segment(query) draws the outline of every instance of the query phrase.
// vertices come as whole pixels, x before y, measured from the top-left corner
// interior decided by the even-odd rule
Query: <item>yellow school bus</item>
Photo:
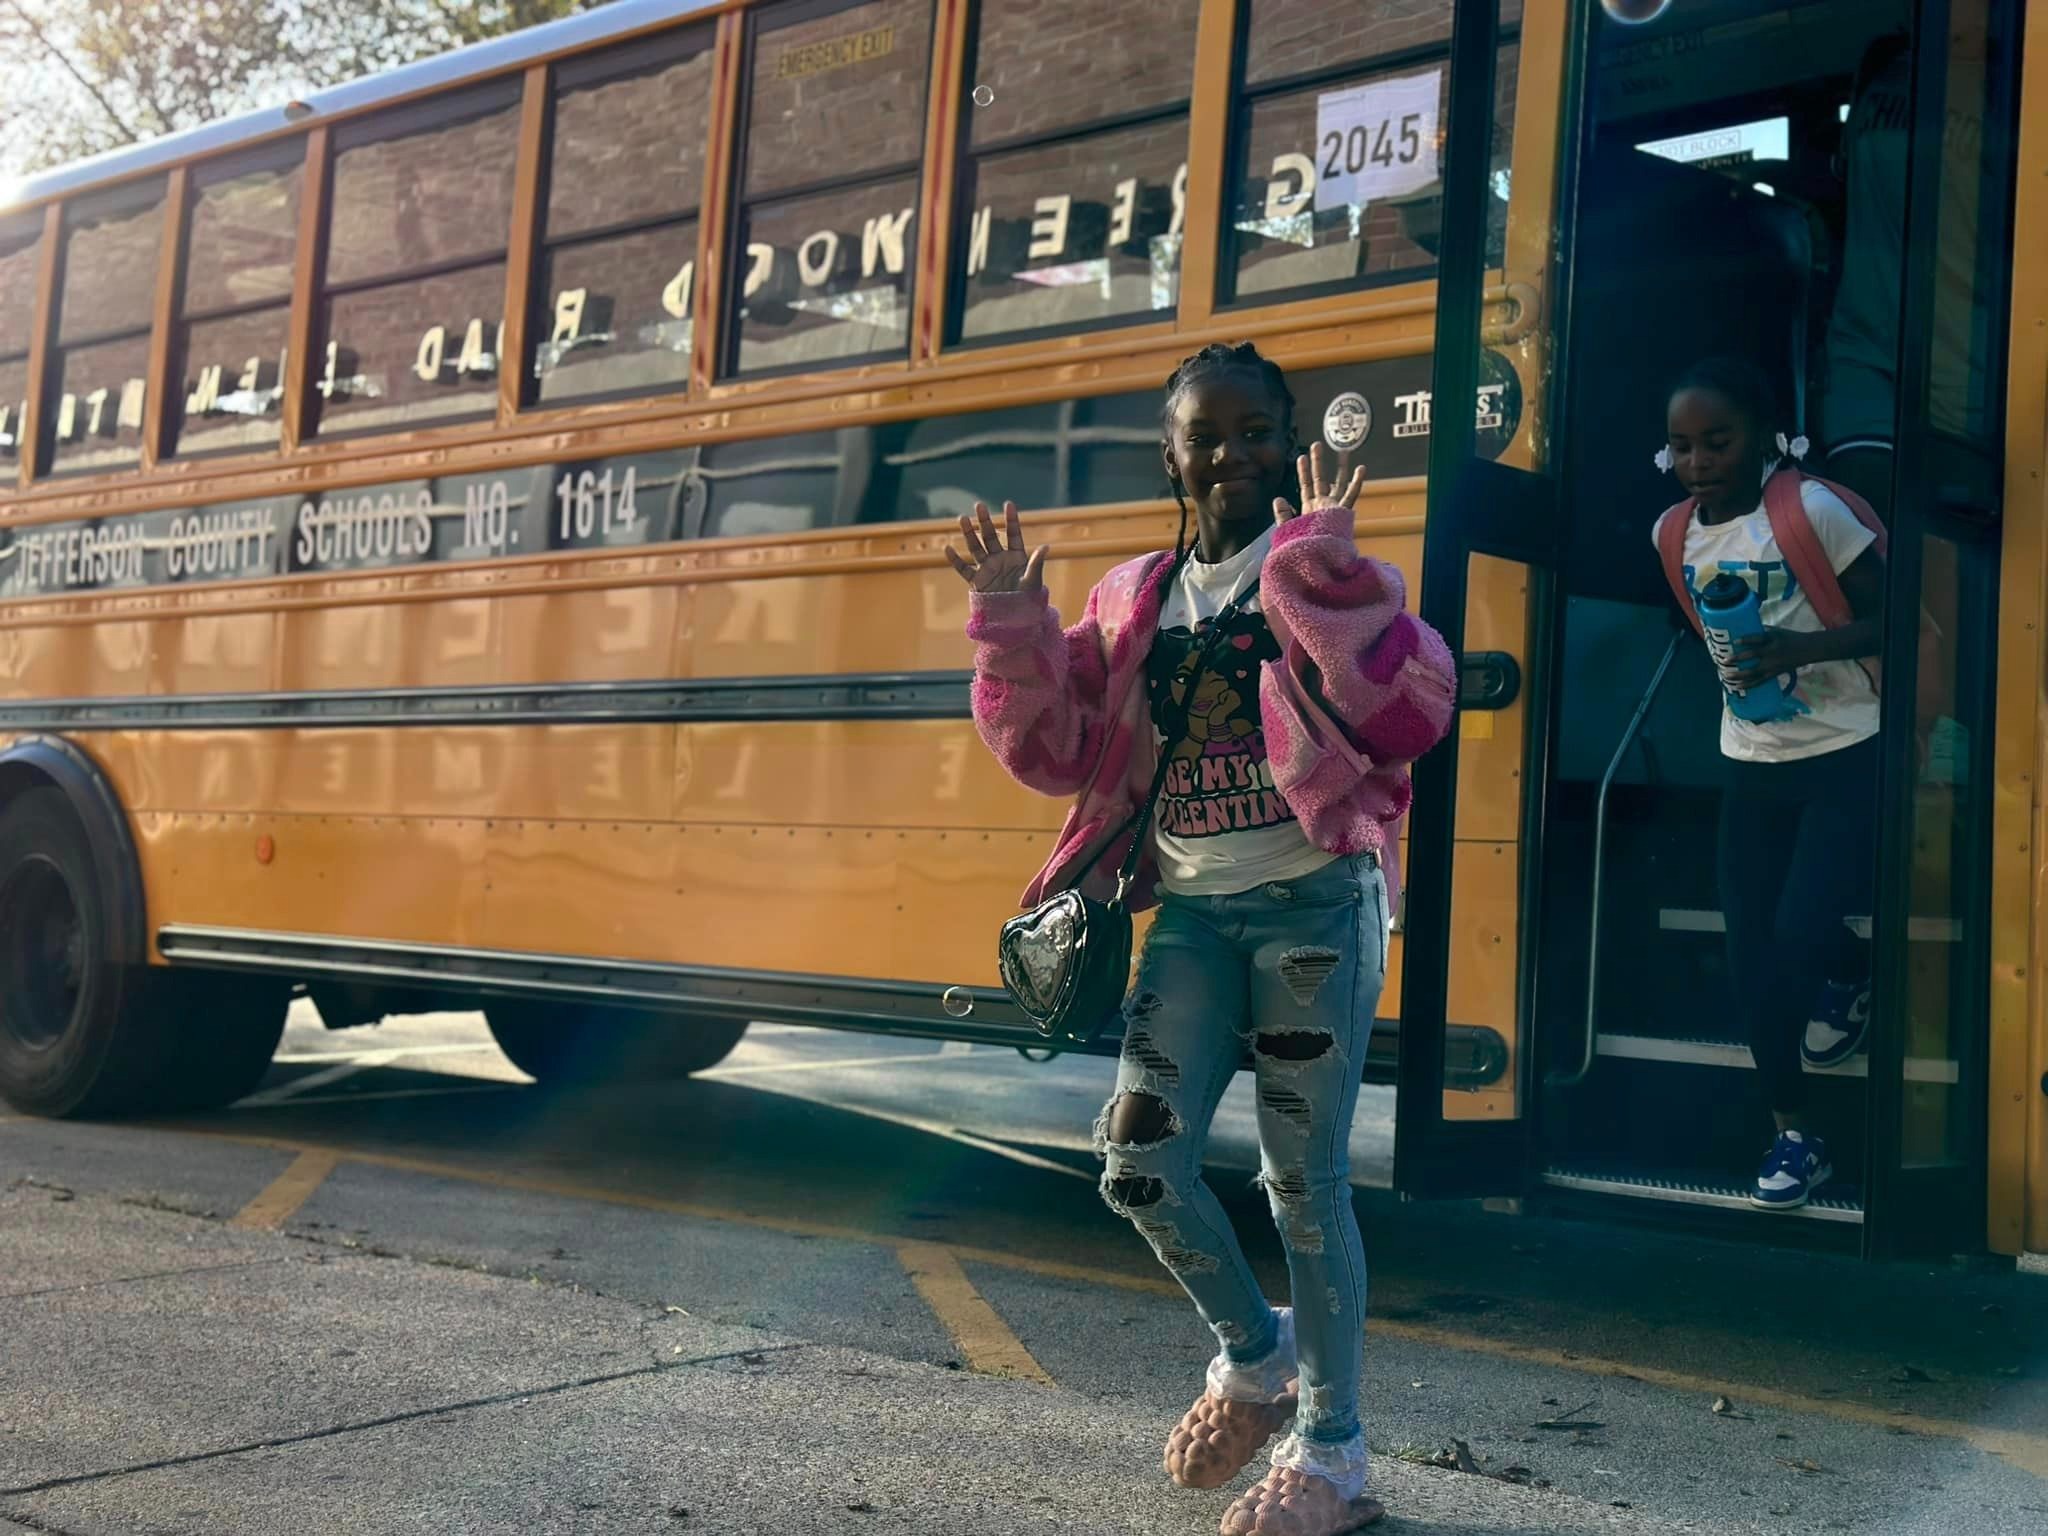
[[[295,989],[335,1028],[429,1007],[480,1006],[511,1059],[541,1080],[707,1067],[757,1018],[1024,1045],[1035,1039],[997,982],[993,943],[1063,810],[1007,782],[972,730],[963,590],[940,556],[954,519],[978,498],[1020,502],[1064,613],[1111,564],[1172,539],[1157,409],[1167,373],[1203,343],[1250,338],[1289,370],[1300,432],[1371,474],[1358,529],[1460,651],[1460,728],[1419,770],[1396,966],[1364,1071],[1399,1085],[1398,1186],[1729,1225],[1755,1145],[1750,1063],[1730,1014],[1712,871],[1714,680],[1673,622],[1646,532],[1671,493],[1653,467],[1666,380],[1705,349],[1754,352],[1822,444],[1843,399],[1839,293],[1885,271],[1905,300],[1876,353],[1891,550],[1884,735],[1870,1051],[1814,1084],[1835,1128],[1839,1186],[1770,1232],[1897,1252],[2048,1250],[2048,1025],[2030,951],[2040,930],[2034,792],[2041,750],[2048,274],[2019,257],[2048,233],[2048,71],[2048,21],[2012,0],[1159,0],[1139,23],[1094,0],[624,0],[566,21],[27,180],[0,205],[0,1094],[30,1113],[157,1111],[227,1102],[264,1072]]]

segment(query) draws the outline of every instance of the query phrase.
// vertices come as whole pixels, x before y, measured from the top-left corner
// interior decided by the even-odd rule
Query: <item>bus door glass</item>
[[[1959,1252],[1984,1242],[1993,721],[2000,530],[2005,478],[2005,388],[2023,8],[2019,0],[1934,0],[1916,7],[1915,27],[1863,71],[1851,112],[1851,218],[1843,268],[1844,296],[1860,270],[1872,285],[1889,277],[1898,339],[1889,375],[1851,355],[1836,390],[1849,427],[1874,445],[1852,465],[1883,504],[1890,535],[1883,688],[1886,721],[1871,1050],[1871,1205],[1866,1244],[1876,1254]],[[1897,424],[1889,457],[1878,433],[1889,406]]]
[[[1396,1187],[1412,1195],[1513,1193],[1524,1179],[1528,1000],[1524,894],[1539,854],[1526,837],[1528,765],[1540,761],[1540,710],[1531,709],[1543,663],[1530,644],[1547,591],[1557,509],[1545,428],[1553,315],[1547,285],[1559,161],[1556,139],[1570,5],[1556,0],[1456,0],[1443,119],[1442,188],[1436,243],[1439,279],[1432,391],[1420,404],[1427,423],[1395,422],[1393,431],[1427,430],[1430,440],[1427,510],[1417,608],[1461,657],[1460,712],[1452,736],[1416,766],[1403,917]]]

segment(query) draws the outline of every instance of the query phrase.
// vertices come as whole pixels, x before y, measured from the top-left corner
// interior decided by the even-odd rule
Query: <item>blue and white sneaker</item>
[[[1832,1173],[1824,1142],[1796,1131],[1780,1132],[1758,1173],[1756,1189],[1750,1196],[1751,1204],[1760,1209],[1779,1211],[1797,1210],[1807,1204],[1810,1195],[1827,1181]]]
[[[1869,1028],[1871,1013],[1871,990],[1868,982],[1846,983],[1827,981],[1824,986],[1803,1035],[1801,1054],[1805,1064],[1818,1068],[1834,1067],[1861,1051]]]

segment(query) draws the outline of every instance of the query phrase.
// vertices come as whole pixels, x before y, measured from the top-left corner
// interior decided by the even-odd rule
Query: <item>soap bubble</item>
[[[993,103],[995,93],[990,86],[984,84],[975,86],[972,92],[972,100],[978,106],[986,107]]]

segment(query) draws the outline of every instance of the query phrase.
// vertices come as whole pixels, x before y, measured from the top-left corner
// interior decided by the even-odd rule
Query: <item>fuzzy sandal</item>
[[[1236,1476],[1296,1412],[1295,1382],[1289,1381],[1286,1395],[1271,1403],[1230,1400],[1206,1390],[1171,1433],[1164,1454],[1165,1469],[1174,1482],[1187,1488],[1212,1489],[1223,1486]]]
[[[1349,1501],[1330,1480],[1289,1467],[1273,1467],[1257,1485],[1232,1504],[1221,1520],[1220,1536],[1337,1536],[1369,1526],[1385,1516],[1384,1505],[1366,1495]]]

